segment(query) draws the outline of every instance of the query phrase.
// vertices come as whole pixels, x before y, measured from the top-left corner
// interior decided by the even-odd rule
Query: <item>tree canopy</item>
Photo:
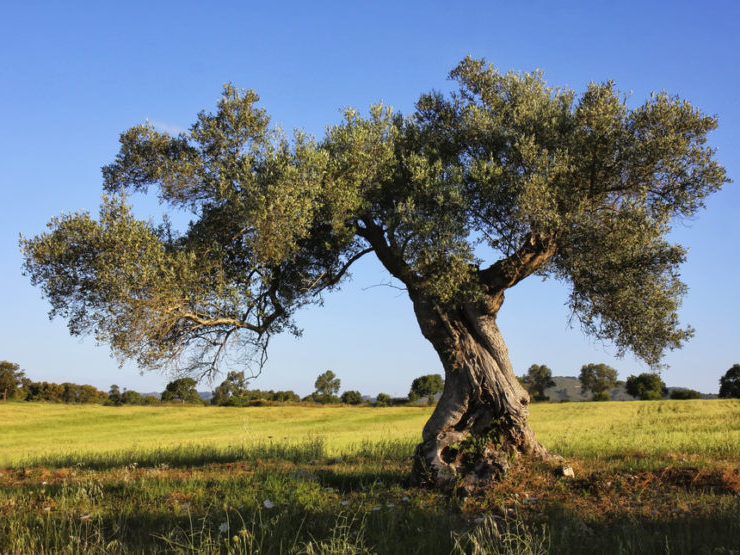
[[[609,400],[607,390],[613,388],[617,385],[617,371],[611,367],[602,363],[598,364],[590,363],[582,366],[579,376],[579,379],[582,385],[583,392],[590,391],[594,394],[594,400]]]
[[[339,390],[341,382],[339,378],[337,378],[333,371],[328,370],[318,376],[315,382],[315,392],[318,396],[329,397],[336,395]]]
[[[187,377],[174,380],[166,385],[166,389],[161,396],[161,401],[179,401],[183,403],[195,403],[202,404],[202,400],[199,395],[196,389],[197,382],[192,378]]]
[[[427,397],[431,403],[434,396],[442,392],[444,385],[444,380],[440,374],[429,374],[415,378],[412,382],[408,396],[411,401],[413,401],[423,397]]]
[[[679,326],[676,311],[685,288],[677,274],[685,249],[666,240],[673,217],[694,215],[708,196],[727,180],[705,139],[717,121],[677,97],[659,92],[634,109],[613,82],[590,83],[582,94],[547,86],[541,72],[500,72],[482,60],[466,58],[450,74],[460,88],[449,95],[434,92],[420,96],[415,111],[406,117],[378,104],[365,117],[352,109],[318,141],[299,132],[288,138],[272,126],[255,93],[226,87],[214,113],[201,112],[190,129],[174,137],[143,123],[121,134],[117,159],[103,169],[105,196],[97,219],[83,212],[52,219],[49,232],[22,242],[26,272],[51,302],[51,314],[66,318],[72,335],[88,333],[109,344],[121,359],[134,359],[141,367],[206,374],[220,366],[232,348],[236,360],[262,362],[269,337],[285,329],[297,332],[292,317],[298,308],[320,301],[323,293],[341,284],[353,262],[371,251],[408,290],[442,305],[483,300],[494,311],[500,306],[505,290],[532,274],[555,277],[571,285],[570,307],[575,318],[596,337],[613,341],[620,354],[629,349],[652,365],[657,364],[665,350],[679,347],[692,331]],[[192,222],[184,231],[135,219],[125,193],[152,189],[167,206],[192,212]]]

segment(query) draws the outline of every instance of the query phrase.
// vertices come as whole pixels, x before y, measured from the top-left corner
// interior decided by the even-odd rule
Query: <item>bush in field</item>
[[[719,398],[740,398],[740,364],[734,364],[720,379],[720,383]]]
[[[638,398],[642,400],[661,400],[667,395],[667,389],[665,384],[658,374],[652,373],[642,373],[638,376],[630,375],[626,382],[626,392],[630,395]]]
[[[285,391],[261,390],[254,389],[246,391],[243,395],[231,397],[223,404],[226,406],[249,406],[257,404],[263,401],[272,402],[297,402],[301,401],[301,397],[291,390]]]
[[[694,390],[686,388],[673,388],[670,393],[670,399],[681,400],[700,399],[702,395],[699,391]]]
[[[349,390],[351,391],[346,391],[342,394],[341,398],[341,402],[345,404],[358,405],[363,402],[362,396],[360,392],[355,390]]]
[[[300,402],[301,399],[300,396],[291,390],[281,391],[277,391],[273,393],[271,389],[269,393],[273,394],[272,395],[272,401],[281,402]]]
[[[315,392],[301,399],[305,402],[312,402],[322,404],[337,404],[341,402],[340,397],[333,395],[322,394]]]
[[[376,398],[375,407],[383,407],[391,405],[392,400],[391,396],[385,393],[379,393]]]

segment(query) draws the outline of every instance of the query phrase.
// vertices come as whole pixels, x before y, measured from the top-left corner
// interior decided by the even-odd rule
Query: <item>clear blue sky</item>
[[[86,382],[106,390],[113,383],[140,391],[162,391],[168,377],[152,374],[141,376],[134,366],[117,367],[106,347],[68,336],[64,321],[48,322],[48,305],[22,274],[17,234],[37,235],[54,214],[82,210],[96,211],[101,195],[100,167],[114,159],[119,132],[146,119],[173,130],[188,128],[199,110],[213,108],[224,83],[257,90],[273,120],[287,130],[297,127],[321,136],[326,125],[338,121],[341,107],[365,108],[379,99],[407,113],[421,92],[450,87],[445,75],[465,55],[484,57],[502,69],[543,69],[549,82],[582,90],[589,81],[612,79],[639,104],[654,89],[677,93],[720,120],[719,129],[709,137],[731,178],[740,179],[740,34],[740,5],[735,2],[566,2],[562,1],[410,2],[26,2],[2,1],[0,43],[0,358],[20,363],[33,380]],[[387,287],[372,287],[386,279],[378,265],[368,259],[355,269],[353,282],[327,298],[326,306],[298,314],[304,337],[275,339],[270,360],[254,387],[311,392],[316,375],[330,368],[342,379],[342,389],[405,394],[413,377],[441,369],[433,349],[422,339],[405,294]],[[691,249],[682,274],[689,287],[680,316],[696,328],[696,336],[683,350],[668,355],[665,382],[716,393],[720,375],[740,358],[740,329],[738,187],[730,183],[695,220],[678,225],[673,237]],[[515,368],[520,375],[532,363],[546,363],[558,375],[576,375],[584,362],[605,362],[617,368],[622,378],[647,369],[633,358],[613,359],[611,347],[596,343],[567,325],[566,290],[561,285],[532,278],[510,291],[499,319]],[[146,205],[155,217],[157,205]]]

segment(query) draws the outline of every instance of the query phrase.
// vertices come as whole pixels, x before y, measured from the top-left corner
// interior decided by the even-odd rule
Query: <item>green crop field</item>
[[[601,552],[610,553],[734,553],[740,547],[740,400],[540,404],[532,406],[532,426],[549,451],[563,455],[576,471],[575,479],[559,477],[554,466],[516,463],[505,481],[473,496],[419,489],[407,483],[411,454],[431,409],[426,407],[311,407],[301,406],[230,408],[178,406],[114,407],[18,403],[0,403],[0,553],[80,552],[389,553]]]

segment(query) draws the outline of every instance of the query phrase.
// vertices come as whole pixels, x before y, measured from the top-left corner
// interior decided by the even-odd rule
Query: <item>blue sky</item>
[[[47,220],[61,212],[96,211],[101,195],[100,167],[114,159],[120,132],[147,119],[173,131],[189,127],[199,110],[212,110],[224,83],[257,90],[274,122],[289,130],[297,126],[319,137],[347,105],[363,109],[379,99],[406,113],[422,91],[450,88],[446,73],[464,56],[484,57],[502,69],[543,69],[550,84],[582,90],[588,82],[612,79],[639,104],[653,90],[666,90],[719,117],[720,126],[709,138],[732,179],[740,178],[740,40],[737,32],[740,10],[736,2],[450,2],[120,2],[5,2],[0,26],[0,283],[0,358],[20,363],[33,380],[86,382],[106,390],[113,383],[140,391],[161,391],[168,379],[158,374],[141,374],[131,364],[119,369],[106,347],[68,335],[64,321],[48,321],[48,305],[22,274],[17,236],[41,233]],[[377,285],[387,280],[378,264],[368,258],[355,268],[353,282],[326,299],[325,306],[301,312],[297,319],[305,331],[302,338],[280,337],[273,341],[268,365],[253,387],[311,391],[317,374],[331,368],[342,380],[342,389],[405,394],[413,377],[441,369],[431,346],[421,337],[408,300],[398,290]],[[678,224],[672,237],[691,249],[682,273],[690,289],[679,315],[696,329],[696,336],[685,348],[666,357],[665,382],[716,393],[720,375],[740,359],[738,314],[739,232],[736,223],[740,194],[732,183],[712,198],[698,218]],[[556,375],[577,375],[582,363],[605,362],[618,369],[622,378],[647,369],[633,358],[613,359],[611,347],[597,343],[567,325],[566,288],[531,278],[510,291],[499,319],[516,371],[521,374],[533,363],[547,363]],[[157,204],[140,203],[145,216],[158,216]]]

